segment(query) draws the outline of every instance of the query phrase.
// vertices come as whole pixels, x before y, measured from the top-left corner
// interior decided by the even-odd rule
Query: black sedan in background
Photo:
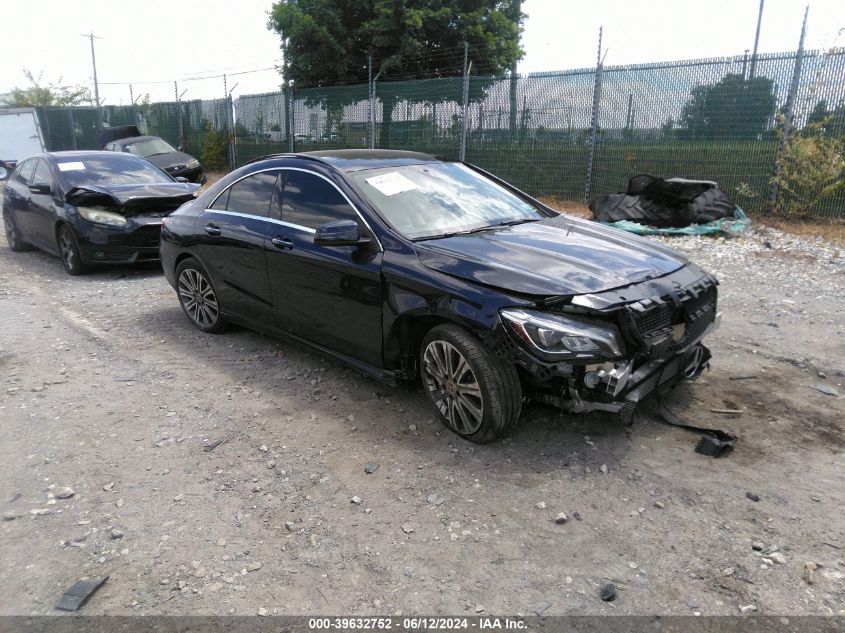
[[[525,396],[575,412],[600,410],[617,413],[628,424],[639,401],[658,389],[699,375],[710,357],[700,340],[716,326],[716,280],[675,251],[640,237],[556,213],[510,185],[470,165],[409,152],[342,150],[266,157],[234,171],[164,220],[161,245],[162,266],[189,320],[204,332],[220,332],[228,321],[301,340],[387,382],[417,377],[448,428],[473,442],[492,442],[517,421]]]
[[[175,178],[183,178],[189,182],[202,183],[206,182],[200,162],[192,156],[172,146],[160,137],[154,136],[135,136],[119,139],[106,143],[104,149],[108,151],[124,152],[145,158]]]
[[[33,156],[19,163],[4,187],[2,213],[8,245],[14,251],[21,251],[33,246],[60,257],[67,272],[72,275],[82,274],[94,263],[128,263],[157,260],[162,218],[195,195],[198,185],[178,182],[160,169],[140,157],[103,151],[46,153]]]

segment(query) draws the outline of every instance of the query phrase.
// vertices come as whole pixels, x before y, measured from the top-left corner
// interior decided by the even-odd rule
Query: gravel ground
[[[297,346],[236,328],[216,337],[193,330],[157,267],[103,269],[83,278],[68,278],[58,261],[38,252],[12,253],[0,237],[0,496],[5,519],[0,525],[0,614],[50,614],[60,594],[79,577],[109,574],[109,580],[83,610],[90,614],[374,614],[533,614],[736,614],[752,605],[762,614],[845,614],[845,474],[843,470],[843,397],[820,392],[814,386],[844,394],[845,260],[833,248],[764,228],[734,241],[684,237],[665,240],[720,277],[723,327],[708,340],[714,356],[712,371],[674,394],[672,409],[689,422],[732,429],[741,437],[736,452],[717,461],[692,452],[698,437],[643,414],[630,430],[601,415],[566,416],[546,407],[530,406],[512,437],[484,447],[462,441],[441,428],[416,385],[390,389]],[[608,580],[619,588],[616,602],[599,601],[598,588]],[[817,566],[810,585],[804,578],[806,562]],[[561,511],[569,522],[554,522]]]

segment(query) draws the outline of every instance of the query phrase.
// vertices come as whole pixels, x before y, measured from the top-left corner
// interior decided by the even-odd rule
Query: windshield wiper
[[[417,238],[413,241],[419,241],[441,239],[461,235],[466,235],[488,230],[509,226],[513,226],[525,223],[539,221],[539,219],[531,218],[520,218],[522,219],[511,220],[489,225],[482,226],[467,230],[447,232],[445,233]]]

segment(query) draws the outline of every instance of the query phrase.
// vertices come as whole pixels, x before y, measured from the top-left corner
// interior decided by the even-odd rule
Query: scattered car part
[[[718,457],[734,448],[738,438],[733,434],[722,430],[695,426],[685,423],[678,417],[658,398],[655,403],[657,415],[665,422],[670,425],[701,433],[702,435],[695,449],[697,453],[708,456]]]
[[[70,611],[78,611],[96,591],[108,580],[109,576],[102,577],[89,579],[84,578],[77,581],[65,591],[55,608],[59,610]]]

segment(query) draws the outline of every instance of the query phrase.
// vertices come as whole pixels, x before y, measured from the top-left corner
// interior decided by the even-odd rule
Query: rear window
[[[83,187],[91,185],[111,185],[167,183],[175,181],[164,172],[147,161],[133,156],[120,154],[108,154],[103,156],[91,157],[57,157],[56,164],[60,180],[66,188]]]

